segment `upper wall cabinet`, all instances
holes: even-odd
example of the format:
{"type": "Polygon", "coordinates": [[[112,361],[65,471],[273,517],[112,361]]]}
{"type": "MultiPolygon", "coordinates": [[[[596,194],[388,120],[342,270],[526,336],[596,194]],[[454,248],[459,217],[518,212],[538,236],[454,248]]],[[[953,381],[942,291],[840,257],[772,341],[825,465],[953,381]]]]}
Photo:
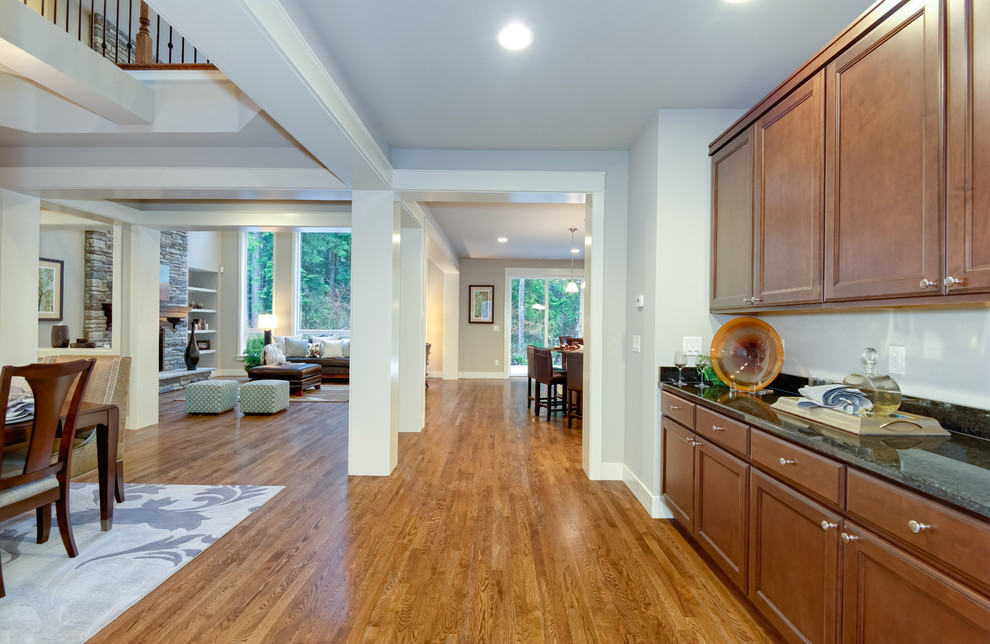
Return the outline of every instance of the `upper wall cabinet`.
{"type": "Polygon", "coordinates": [[[747,128],[712,157],[712,264],[711,309],[731,309],[750,304],[752,295],[753,237],[753,128],[747,128]]]}
{"type": "Polygon", "coordinates": [[[755,129],[756,168],[762,170],[756,174],[754,192],[753,305],[764,305],[820,302],[822,297],[823,161],[823,73],[819,72],[758,120],[755,129]]]}
{"type": "Polygon", "coordinates": [[[935,0],[911,1],[827,66],[825,300],[923,296],[941,292],[940,187],[940,73],[939,2],[935,0]]]}
{"type": "Polygon", "coordinates": [[[710,145],[713,165],[713,223],[712,310],[729,311],[919,305],[986,302],[990,291],[990,0],[881,0],[710,145]],[[751,253],[741,253],[737,244],[752,241],[751,253]],[[749,214],[752,230],[741,229],[749,214]],[[751,157],[753,168],[742,166],[751,157]],[[752,175],[752,188],[743,184],[752,175]]]}
{"type": "Polygon", "coordinates": [[[947,4],[947,105],[946,124],[947,140],[946,247],[944,289],[948,294],[990,290],[990,0],[950,0],[947,4]]]}

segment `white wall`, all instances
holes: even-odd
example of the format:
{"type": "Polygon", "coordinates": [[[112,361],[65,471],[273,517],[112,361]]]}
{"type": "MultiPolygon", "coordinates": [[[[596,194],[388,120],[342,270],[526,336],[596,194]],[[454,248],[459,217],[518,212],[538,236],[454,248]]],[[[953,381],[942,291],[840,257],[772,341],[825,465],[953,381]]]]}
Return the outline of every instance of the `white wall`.
{"type": "Polygon", "coordinates": [[[222,249],[221,244],[222,236],[221,232],[205,231],[188,231],[188,248],[187,255],[188,267],[198,269],[210,271],[218,271],[221,264],[222,249]]]}
{"type": "Polygon", "coordinates": [[[61,322],[39,320],[38,343],[39,348],[51,348],[51,327],[56,324],[68,324],[71,343],[84,336],[85,264],[85,232],[81,230],[56,230],[46,231],[42,229],[40,235],[40,257],[63,260],[63,297],[62,310],[63,318],[61,322]]]}
{"type": "Polygon", "coordinates": [[[428,266],[427,323],[427,340],[431,345],[428,367],[428,374],[440,374],[443,369],[444,354],[443,349],[444,325],[443,317],[444,295],[444,274],[432,261],[428,266]]]}

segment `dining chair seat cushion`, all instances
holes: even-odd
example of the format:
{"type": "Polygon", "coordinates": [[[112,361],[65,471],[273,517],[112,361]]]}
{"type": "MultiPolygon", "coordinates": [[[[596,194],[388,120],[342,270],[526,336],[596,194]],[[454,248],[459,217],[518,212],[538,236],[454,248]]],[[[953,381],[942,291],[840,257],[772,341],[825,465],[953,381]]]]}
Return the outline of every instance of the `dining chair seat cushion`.
{"type": "MultiPolygon", "coordinates": [[[[0,491],[0,507],[4,507],[46,491],[58,488],[58,482],[55,475],[50,475],[42,479],[0,491]]],[[[19,453],[9,453],[5,452],[0,467],[0,478],[6,478],[23,473],[26,450],[19,453]]]]}

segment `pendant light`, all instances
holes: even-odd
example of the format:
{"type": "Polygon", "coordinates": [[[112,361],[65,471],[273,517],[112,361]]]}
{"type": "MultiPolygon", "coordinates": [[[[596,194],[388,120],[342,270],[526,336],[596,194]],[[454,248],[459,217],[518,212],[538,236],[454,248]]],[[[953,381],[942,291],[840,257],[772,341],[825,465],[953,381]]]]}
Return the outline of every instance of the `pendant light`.
{"type": "Polygon", "coordinates": [[[574,243],[574,234],[577,230],[574,226],[568,229],[571,233],[571,257],[570,276],[570,280],[565,288],[565,292],[570,293],[578,293],[580,289],[575,280],[574,275],[574,252],[575,248],[574,243]]]}

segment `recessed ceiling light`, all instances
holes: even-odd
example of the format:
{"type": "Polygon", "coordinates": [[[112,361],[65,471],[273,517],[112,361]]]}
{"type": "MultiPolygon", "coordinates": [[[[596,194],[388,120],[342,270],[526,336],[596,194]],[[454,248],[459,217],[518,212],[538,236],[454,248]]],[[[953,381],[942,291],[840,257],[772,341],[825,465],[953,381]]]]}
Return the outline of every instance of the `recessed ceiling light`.
{"type": "Polygon", "coordinates": [[[532,31],[520,22],[513,22],[504,27],[498,34],[498,42],[505,48],[511,50],[520,50],[529,46],[532,41],[532,31]]]}
{"type": "Polygon", "coordinates": [[[508,239],[507,238],[503,236],[504,237],[499,237],[497,238],[497,242],[502,243],[507,243],[508,239]]]}
{"type": "Polygon", "coordinates": [[[740,4],[745,2],[748,0],[724,0],[727,2],[733,4],[740,4]]]}

